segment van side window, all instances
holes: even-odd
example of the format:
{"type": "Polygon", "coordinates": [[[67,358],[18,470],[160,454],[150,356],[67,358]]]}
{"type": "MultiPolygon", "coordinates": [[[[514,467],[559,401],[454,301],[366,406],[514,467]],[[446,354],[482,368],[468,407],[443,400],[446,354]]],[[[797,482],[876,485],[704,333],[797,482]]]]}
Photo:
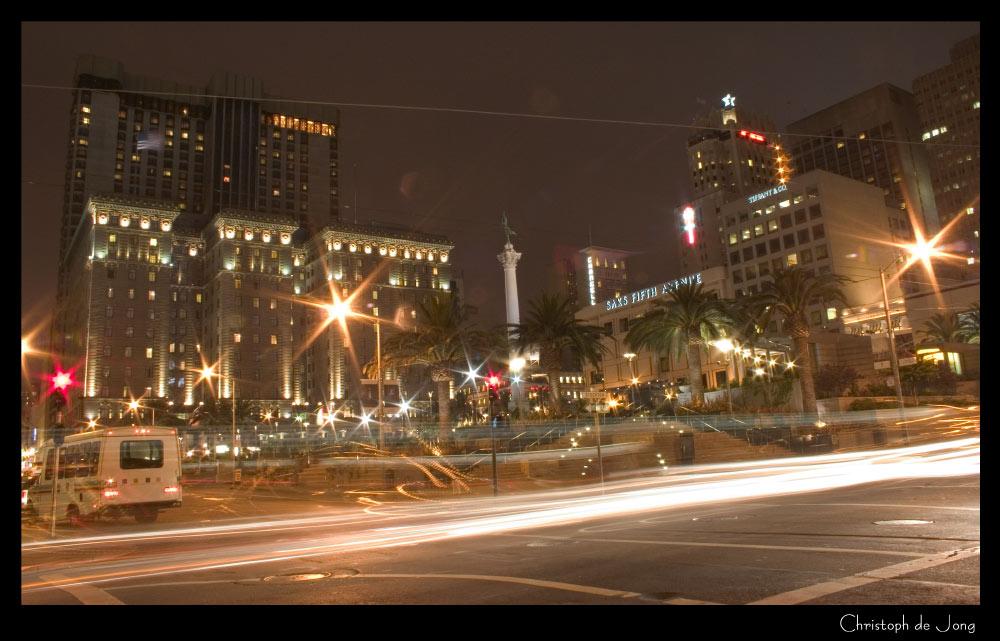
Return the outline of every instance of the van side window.
{"type": "Polygon", "coordinates": [[[120,447],[120,469],[147,469],[163,467],[163,442],[158,440],[140,440],[138,441],[122,441],[120,447]]]}

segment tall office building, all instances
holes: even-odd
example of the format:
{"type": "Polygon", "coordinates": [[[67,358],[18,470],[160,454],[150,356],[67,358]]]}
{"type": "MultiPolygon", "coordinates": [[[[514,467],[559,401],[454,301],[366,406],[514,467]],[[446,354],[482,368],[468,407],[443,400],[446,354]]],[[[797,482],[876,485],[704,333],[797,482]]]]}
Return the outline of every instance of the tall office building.
{"type": "Polygon", "coordinates": [[[794,176],[821,169],[867,183],[881,189],[888,206],[908,211],[911,223],[921,227],[926,236],[937,232],[939,224],[925,146],[919,143],[921,128],[913,94],[887,83],[877,86],[788,125],[787,142],[794,176]]]}
{"type": "MultiPolygon", "coordinates": [[[[337,130],[340,115],[335,108],[287,103],[265,93],[259,80],[231,73],[214,73],[205,89],[126,73],[121,62],[87,55],[79,57],[74,76],[74,94],[71,112],[65,195],[60,234],[60,257],[65,259],[89,197],[94,194],[112,194],[173,202],[182,211],[182,220],[202,225],[225,208],[276,214],[314,231],[337,218],[339,204],[337,130]]],[[[65,265],[59,269],[59,298],[67,295],[65,265]]]]}
{"type": "Polygon", "coordinates": [[[626,261],[631,252],[596,246],[590,246],[578,251],[583,262],[576,271],[578,275],[577,284],[578,299],[580,308],[601,303],[607,299],[621,296],[629,291],[629,276],[626,261]]]}
{"type": "Polygon", "coordinates": [[[950,63],[914,80],[913,89],[922,130],[920,139],[926,141],[934,194],[942,228],[957,216],[961,218],[949,235],[949,240],[957,240],[959,245],[950,247],[952,253],[965,254],[973,265],[979,263],[980,235],[980,35],[977,34],[952,46],[950,53],[950,63]]]}
{"type": "MultiPolygon", "coordinates": [[[[347,413],[373,407],[377,387],[362,371],[376,353],[373,323],[349,319],[346,331],[324,318],[333,295],[351,298],[353,311],[382,319],[381,328],[413,320],[418,306],[430,296],[451,296],[451,244],[446,238],[386,225],[351,225],[339,222],[338,209],[337,110],[291,105],[265,94],[259,81],[233,74],[214,74],[205,90],[125,74],[120,63],[84,56],[77,65],[60,248],[59,305],[53,321],[53,350],[60,363],[73,367],[80,385],[71,388],[70,420],[122,418],[128,399],[145,397],[190,413],[197,402],[213,397],[260,401],[262,408],[287,412],[295,405],[334,402],[347,413]],[[198,370],[211,365],[217,377],[205,382],[198,370]]],[[[395,397],[394,372],[385,372],[388,401],[395,397]]]]}
{"type": "Polygon", "coordinates": [[[776,144],[781,143],[771,137],[776,128],[769,118],[751,112],[736,105],[736,98],[727,94],[721,107],[695,120],[696,131],[688,140],[688,158],[693,199],[673,211],[680,231],[679,250],[682,272],[687,274],[726,264],[720,212],[725,203],[779,184],[776,144]]]}

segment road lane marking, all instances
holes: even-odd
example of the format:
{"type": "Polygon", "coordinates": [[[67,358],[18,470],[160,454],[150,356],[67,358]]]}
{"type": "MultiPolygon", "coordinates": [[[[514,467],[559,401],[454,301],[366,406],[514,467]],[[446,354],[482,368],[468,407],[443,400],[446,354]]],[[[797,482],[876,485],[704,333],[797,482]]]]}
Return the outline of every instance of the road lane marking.
{"type": "MultiPolygon", "coordinates": [[[[626,539],[589,538],[574,539],[583,542],[596,542],[661,545],[704,547],[737,548],[765,549],[783,551],[830,552],[915,557],[922,557],[924,553],[883,550],[869,550],[846,548],[793,546],[768,545],[758,544],[718,543],[683,541],[638,540],[626,539]]],[[[535,535],[511,535],[514,536],[559,539],[566,539],[566,537],[535,535]]]]}
{"type": "Polygon", "coordinates": [[[944,552],[868,571],[775,595],[747,604],[748,605],[794,605],[846,590],[888,579],[893,579],[913,572],[979,555],[980,547],[963,549],[944,552]]]}
{"type": "Polygon", "coordinates": [[[723,604],[712,602],[695,600],[677,597],[663,602],[664,605],[721,605],[723,604]]]}
{"type": "Polygon", "coordinates": [[[900,508],[929,509],[953,510],[972,511],[979,512],[981,508],[977,507],[934,506],[924,505],[898,504],[877,504],[855,503],[822,503],[818,504],[804,503],[799,503],[795,504],[785,504],[792,506],[809,506],[826,507],[835,506],[858,507],[900,508]]]}
{"type": "MultiPolygon", "coordinates": [[[[103,590],[88,584],[71,584],[57,587],[80,601],[84,605],[125,605],[124,603],[103,590]]],[[[67,580],[67,577],[57,574],[49,574],[40,578],[52,581],[60,581],[67,580]]]]}
{"type": "Polygon", "coordinates": [[[459,574],[358,574],[341,578],[346,579],[384,578],[404,578],[427,579],[427,578],[477,580],[514,583],[592,594],[601,596],[630,598],[642,596],[640,593],[608,589],[590,586],[512,576],[459,574]]]}

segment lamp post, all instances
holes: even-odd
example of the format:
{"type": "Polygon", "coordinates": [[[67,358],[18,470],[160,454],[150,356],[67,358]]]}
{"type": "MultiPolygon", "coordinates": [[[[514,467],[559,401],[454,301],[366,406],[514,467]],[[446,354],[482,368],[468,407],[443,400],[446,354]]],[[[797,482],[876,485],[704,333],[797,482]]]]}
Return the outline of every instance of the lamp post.
{"type": "Polygon", "coordinates": [[[633,412],[635,411],[635,387],[637,380],[633,363],[633,360],[637,354],[629,352],[622,355],[629,361],[629,369],[631,374],[630,395],[632,400],[633,412]]]}
{"type": "MultiPolygon", "coordinates": [[[[214,376],[218,378],[220,382],[224,379],[230,382],[232,389],[232,449],[234,458],[234,462],[232,482],[235,483],[239,481],[237,451],[236,440],[237,442],[236,421],[236,400],[237,396],[236,389],[236,381],[234,377],[214,373],[215,364],[198,371],[201,375],[199,381],[214,376]]],[[[216,396],[217,401],[222,399],[219,392],[216,396]]]]}
{"type": "Polygon", "coordinates": [[[369,317],[356,313],[351,309],[348,301],[335,300],[333,304],[324,306],[327,311],[329,321],[337,320],[343,323],[348,316],[371,321],[374,325],[376,336],[376,369],[378,406],[376,411],[379,433],[379,448],[381,452],[385,449],[383,419],[384,413],[383,386],[381,360],[380,320],[378,316],[369,317]]]}
{"type": "Polygon", "coordinates": [[[904,404],[900,374],[896,348],[895,335],[891,320],[885,275],[886,271],[894,265],[898,263],[899,257],[885,268],[879,270],[883,301],[884,312],[889,341],[890,353],[890,361],[893,371],[901,422],[904,432],[904,441],[908,446],[909,442],[908,429],[906,425],[904,411],[904,404]]]}
{"type": "Polygon", "coordinates": [[[729,370],[729,365],[732,359],[732,353],[735,347],[730,339],[726,338],[714,342],[711,344],[721,351],[726,354],[726,366],[727,364],[726,374],[728,407],[730,415],[732,415],[733,411],[731,392],[729,370]]]}
{"type": "Polygon", "coordinates": [[[512,391],[512,403],[518,410],[519,418],[523,413],[523,401],[520,386],[521,381],[520,377],[520,373],[524,368],[526,364],[526,360],[521,357],[516,357],[510,361],[510,369],[514,375],[512,381],[514,385],[512,391]]]}

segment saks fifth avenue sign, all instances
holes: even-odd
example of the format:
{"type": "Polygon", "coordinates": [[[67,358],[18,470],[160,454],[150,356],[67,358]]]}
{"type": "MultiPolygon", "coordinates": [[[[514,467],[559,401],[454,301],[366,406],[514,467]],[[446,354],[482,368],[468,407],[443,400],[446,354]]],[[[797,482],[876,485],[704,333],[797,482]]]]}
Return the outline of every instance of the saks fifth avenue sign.
{"type": "Polygon", "coordinates": [[[619,308],[645,300],[668,294],[674,290],[680,285],[685,284],[689,284],[693,285],[702,283],[701,274],[699,273],[664,283],[660,286],[651,287],[636,291],[626,296],[612,299],[606,301],[606,307],[607,311],[619,308]]]}
{"type": "Polygon", "coordinates": [[[788,187],[784,183],[775,187],[751,196],[747,199],[749,204],[752,204],[760,200],[777,194],[781,192],[787,191],[788,187]]]}

